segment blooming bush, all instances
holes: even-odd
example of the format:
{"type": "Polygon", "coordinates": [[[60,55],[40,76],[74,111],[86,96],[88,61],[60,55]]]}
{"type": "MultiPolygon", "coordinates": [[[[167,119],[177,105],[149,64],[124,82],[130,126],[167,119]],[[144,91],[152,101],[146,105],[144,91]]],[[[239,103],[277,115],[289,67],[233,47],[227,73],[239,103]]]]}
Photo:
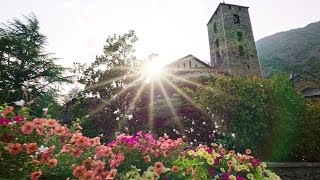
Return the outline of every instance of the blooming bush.
{"type": "Polygon", "coordinates": [[[81,179],[148,179],[152,180],[157,179],[249,179],[280,179],[278,176],[266,169],[266,165],[250,155],[250,149],[244,155],[237,153],[233,150],[228,152],[223,148],[214,144],[210,147],[204,146],[200,146],[195,149],[188,149],[181,138],[174,140],[170,139],[165,133],[163,137],[155,138],[149,133],[143,134],[142,130],[134,136],[122,134],[117,136],[115,140],[107,144],[100,144],[100,137],[90,138],[82,135],[80,125],[76,123],[70,128],[60,124],[57,120],[51,119],[37,118],[30,120],[26,108],[19,112],[20,115],[15,115],[13,107],[9,107],[5,105],[0,108],[1,117],[0,122],[0,155],[1,161],[0,178],[13,179],[29,178],[34,180],[43,178],[54,179],[78,178],[81,179]]]}

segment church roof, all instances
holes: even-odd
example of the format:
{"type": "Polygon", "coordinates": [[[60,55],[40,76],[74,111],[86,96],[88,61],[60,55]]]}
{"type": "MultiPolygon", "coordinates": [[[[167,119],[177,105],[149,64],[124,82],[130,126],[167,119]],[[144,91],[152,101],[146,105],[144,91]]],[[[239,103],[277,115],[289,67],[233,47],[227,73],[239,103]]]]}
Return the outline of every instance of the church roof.
{"type": "Polygon", "coordinates": [[[190,54],[186,56],[170,63],[171,64],[167,64],[169,65],[177,63],[181,61],[183,61],[187,59],[192,59],[198,62],[208,68],[211,68],[208,64],[202,61],[196,57],[190,54]]]}

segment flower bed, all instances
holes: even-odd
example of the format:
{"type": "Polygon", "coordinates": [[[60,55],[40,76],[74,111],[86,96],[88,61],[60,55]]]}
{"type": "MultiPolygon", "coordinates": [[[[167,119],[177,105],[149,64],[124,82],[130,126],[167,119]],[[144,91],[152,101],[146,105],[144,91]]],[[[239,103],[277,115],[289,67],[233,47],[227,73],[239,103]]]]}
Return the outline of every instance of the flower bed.
{"type": "Polygon", "coordinates": [[[30,178],[35,180],[43,178],[56,179],[72,179],[76,178],[83,179],[148,179],[152,180],[157,179],[221,179],[225,180],[229,179],[233,180],[252,179],[280,179],[277,175],[266,169],[266,165],[253,157],[250,150],[246,150],[246,154],[237,153],[233,150],[227,151],[224,148],[213,143],[210,147],[206,146],[199,146],[195,149],[188,148],[181,138],[174,140],[165,135],[156,139],[149,133],[143,134],[142,130],[134,136],[122,134],[117,136],[115,140],[107,144],[100,144],[100,137],[90,138],[86,137],[81,134],[81,128],[79,124],[75,123],[69,128],[53,119],[36,118],[29,120],[27,111],[22,110],[18,113],[21,115],[14,115],[12,107],[4,106],[0,108],[1,115],[0,122],[0,155],[1,161],[0,178],[13,179],[30,178]]]}

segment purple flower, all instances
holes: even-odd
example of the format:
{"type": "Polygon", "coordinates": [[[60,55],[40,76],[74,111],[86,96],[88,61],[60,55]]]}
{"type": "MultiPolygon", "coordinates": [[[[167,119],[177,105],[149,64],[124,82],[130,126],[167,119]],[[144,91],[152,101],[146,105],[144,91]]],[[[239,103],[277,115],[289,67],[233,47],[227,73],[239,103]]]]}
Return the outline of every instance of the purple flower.
{"type": "Polygon", "coordinates": [[[214,164],[216,166],[218,166],[220,163],[220,159],[223,157],[221,156],[220,156],[216,158],[214,164]]]}
{"type": "Polygon", "coordinates": [[[223,180],[231,180],[229,178],[230,174],[231,173],[224,173],[221,178],[223,180]]]}
{"type": "Polygon", "coordinates": [[[258,167],[256,166],[260,165],[260,160],[256,159],[252,159],[252,162],[251,163],[253,167],[258,167]]]}
{"type": "Polygon", "coordinates": [[[213,150],[211,148],[207,148],[206,151],[206,152],[211,153],[212,153],[213,150]]]}
{"type": "Polygon", "coordinates": [[[236,176],[236,180],[246,180],[246,179],[240,176],[236,176]]]}
{"type": "Polygon", "coordinates": [[[25,121],[25,117],[23,116],[15,116],[14,119],[15,122],[20,122],[25,121]]]}
{"type": "Polygon", "coordinates": [[[214,168],[208,168],[208,172],[212,178],[213,176],[214,178],[214,168]]]}
{"type": "Polygon", "coordinates": [[[145,134],[144,137],[145,137],[147,142],[150,143],[151,143],[155,141],[151,134],[149,133],[145,134]]]}
{"type": "Polygon", "coordinates": [[[114,140],[107,144],[108,147],[112,147],[115,143],[116,145],[116,141],[114,140]]]}
{"type": "Polygon", "coordinates": [[[1,141],[6,142],[11,142],[13,140],[14,136],[13,135],[3,134],[0,138],[1,141]]]}
{"type": "Polygon", "coordinates": [[[0,118],[0,126],[3,125],[5,126],[9,124],[11,121],[10,119],[2,118],[0,118]]]}
{"type": "Polygon", "coordinates": [[[137,133],[137,137],[138,136],[142,137],[142,131],[140,131],[137,133]]]}

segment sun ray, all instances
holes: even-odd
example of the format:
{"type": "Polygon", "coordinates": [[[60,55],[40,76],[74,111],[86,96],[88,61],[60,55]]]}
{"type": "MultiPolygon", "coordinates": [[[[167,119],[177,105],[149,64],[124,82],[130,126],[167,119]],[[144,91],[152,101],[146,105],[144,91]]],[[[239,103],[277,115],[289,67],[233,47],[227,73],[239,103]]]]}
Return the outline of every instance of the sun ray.
{"type": "MultiPolygon", "coordinates": [[[[111,80],[104,81],[100,83],[93,85],[92,85],[88,87],[87,86],[87,90],[93,89],[104,85],[109,84],[115,81],[118,81],[126,77],[124,74],[123,76],[120,76],[115,78],[109,79],[111,80]]],[[[138,74],[137,72],[132,75],[136,75],[138,74]]]]}
{"type": "Polygon", "coordinates": [[[151,81],[150,88],[149,106],[148,112],[149,124],[149,129],[152,130],[153,130],[154,124],[153,112],[154,108],[153,110],[154,106],[153,107],[154,99],[154,81],[151,81]]]}
{"type": "Polygon", "coordinates": [[[159,86],[164,97],[166,102],[169,107],[170,110],[173,115],[174,121],[178,126],[180,130],[183,130],[184,129],[183,125],[179,119],[179,118],[175,110],[174,111],[174,107],[166,91],[163,86],[162,82],[160,81],[158,81],[159,86]]]}
{"type": "Polygon", "coordinates": [[[192,85],[206,89],[207,87],[203,85],[196,82],[192,81],[188,79],[177,76],[170,73],[166,73],[165,75],[171,77],[172,79],[176,79],[180,81],[180,82],[184,82],[192,85]]]}
{"type": "Polygon", "coordinates": [[[198,110],[204,115],[207,117],[210,117],[208,113],[202,108],[199,106],[197,105],[199,104],[195,102],[185,93],[175,85],[173,83],[166,79],[163,79],[172,87],[181,95],[190,103],[198,110]]]}
{"type": "Polygon", "coordinates": [[[98,112],[105,107],[105,106],[113,101],[114,101],[114,97],[119,96],[123,94],[131,89],[133,84],[138,83],[136,82],[140,81],[140,79],[137,79],[133,81],[134,82],[129,83],[129,85],[121,90],[108,100],[104,102],[92,111],[90,111],[90,114],[94,114],[98,112]]]}
{"type": "MultiPolygon", "coordinates": [[[[134,97],[134,98],[129,105],[130,106],[126,109],[125,114],[126,115],[127,115],[131,112],[129,111],[132,111],[134,107],[133,107],[136,103],[139,100],[137,99],[141,97],[140,96],[143,90],[145,89],[146,83],[143,83],[141,87],[140,87],[138,91],[134,97]]],[[[119,123],[119,129],[121,129],[124,123],[125,124],[127,120],[127,117],[124,116],[120,122],[119,123]]]]}

